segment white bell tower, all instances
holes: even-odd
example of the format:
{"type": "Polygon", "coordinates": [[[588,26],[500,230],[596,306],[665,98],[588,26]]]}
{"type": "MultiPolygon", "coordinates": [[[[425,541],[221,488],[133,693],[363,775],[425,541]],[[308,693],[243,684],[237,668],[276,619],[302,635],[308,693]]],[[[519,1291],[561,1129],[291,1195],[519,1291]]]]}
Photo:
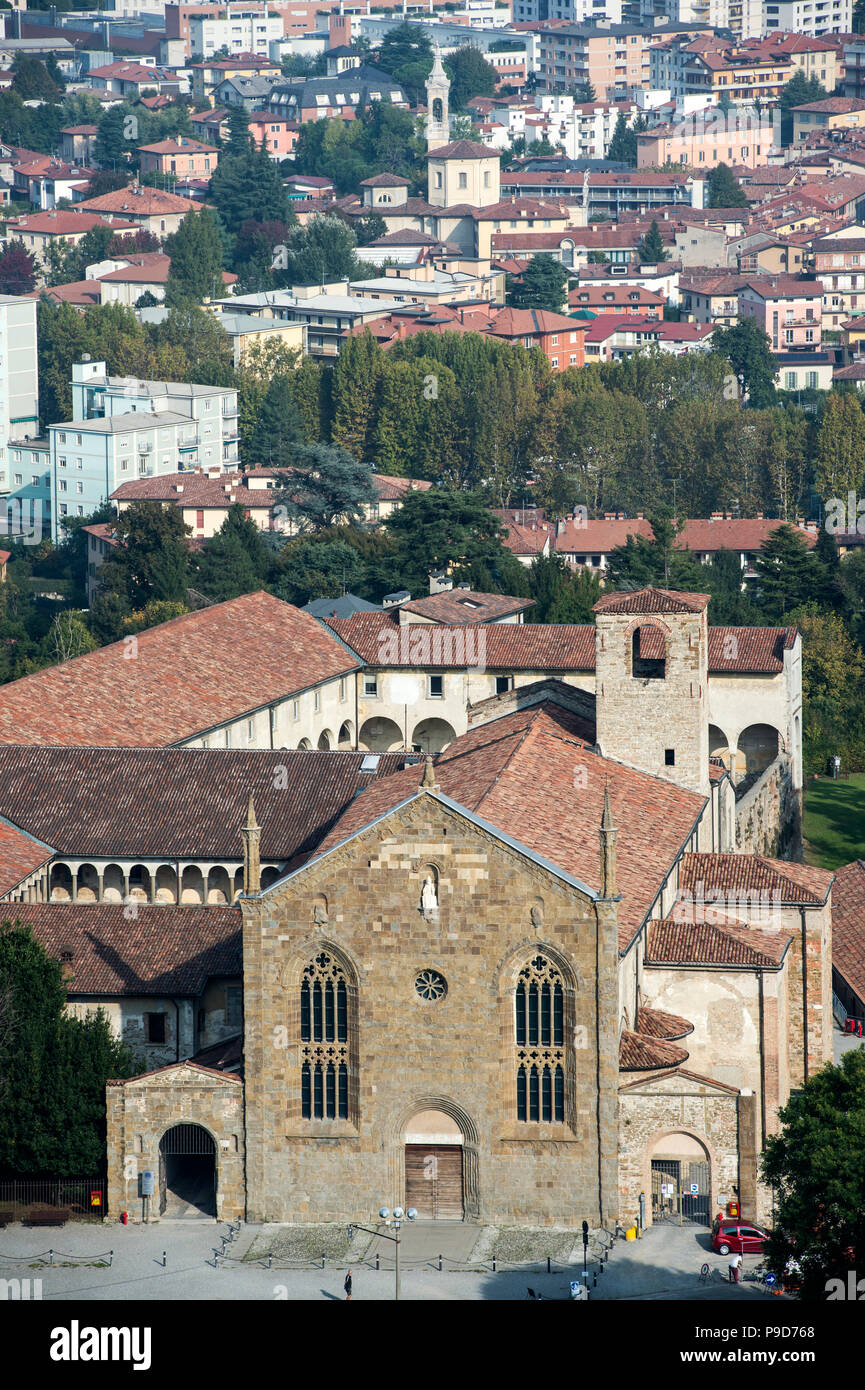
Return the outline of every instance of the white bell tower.
{"type": "Polygon", "coordinates": [[[440,51],[436,46],[433,66],[426,82],[427,102],[426,141],[428,150],[446,145],[450,138],[449,115],[449,99],[450,81],[442,65],[440,51]]]}

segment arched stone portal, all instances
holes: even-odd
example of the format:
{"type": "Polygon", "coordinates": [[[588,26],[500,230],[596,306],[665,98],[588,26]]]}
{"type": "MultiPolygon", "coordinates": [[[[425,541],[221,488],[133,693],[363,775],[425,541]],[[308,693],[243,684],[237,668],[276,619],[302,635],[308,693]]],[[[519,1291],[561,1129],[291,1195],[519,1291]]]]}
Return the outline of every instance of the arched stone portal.
{"type": "Polygon", "coordinates": [[[456,736],[455,730],[447,721],[440,718],[428,718],[419,722],[412,734],[412,745],[424,753],[437,753],[442,751],[453,741],[456,736]]]}
{"type": "Polygon", "coordinates": [[[167,1130],[162,1136],[159,1146],[159,1214],[176,1217],[216,1216],[217,1170],[216,1144],[208,1131],[198,1124],[180,1123],[167,1130]]]}
{"type": "Polygon", "coordinates": [[[416,1113],[407,1124],[405,1136],[405,1207],[417,1209],[418,1219],[463,1221],[464,1215],[463,1180],[463,1133],[452,1117],[436,1110],[427,1110],[416,1113]]]}
{"type": "Polygon", "coordinates": [[[647,1154],[650,1170],[652,1222],[670,1219],[677,1221],[681,1219],[703,1225],[710,1225],[712,1180],[711,1161],[708,1146],[693,1134],[683,1131],[664,1134],[648,1146],[647,1154]]]}

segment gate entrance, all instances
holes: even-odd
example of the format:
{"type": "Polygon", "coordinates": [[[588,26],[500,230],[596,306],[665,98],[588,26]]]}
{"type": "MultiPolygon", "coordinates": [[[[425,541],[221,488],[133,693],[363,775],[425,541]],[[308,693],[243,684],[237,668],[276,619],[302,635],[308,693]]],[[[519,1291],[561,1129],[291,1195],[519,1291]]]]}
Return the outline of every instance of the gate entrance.
{"type": "Polygon", "coordinates": [[[678,1220],[709,1226],[711,1211],[711,1174],[707,1152],[702,1144],[690,1134],[669,1134],[656,1142],[651,1159],[651,1200],[653,1221],[678,1220]]]}
{"type": "Polygon", "coordinates": [[[416,1208],[419,1220],[464,1220],[464,1174],[462,1133],[450,1117],[438,1111],[424,1111],[414,1116],[407,1127],[405,1137],[405,1207],[416,1208]]]}
{"type": "Polygon", "coordinates": [[[160,1214],[171,1217],[188,1216],[216,1216],[216,1192],[217,1180],[216,1147],[214,1141],[205,1129],[195,1124],[186,1123],[177,1125],[165,1132],[160,1142],[160,1214]]]}

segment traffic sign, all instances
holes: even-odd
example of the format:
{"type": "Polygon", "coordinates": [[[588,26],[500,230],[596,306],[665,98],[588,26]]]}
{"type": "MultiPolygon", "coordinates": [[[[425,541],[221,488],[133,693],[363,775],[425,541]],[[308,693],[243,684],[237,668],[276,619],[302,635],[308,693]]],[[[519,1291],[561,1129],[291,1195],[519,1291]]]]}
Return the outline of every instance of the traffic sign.
{"type": "Polygon", "coordinates": [[[773,1287],[777,1281],[777,1276],[772,1272],[766,1274],[765,1279],[765,1284],[769,1287],[773,1287]]]}
{"type": "Polygon", "coordinates": [[[699,1184],[693,1181],[690,1185],[690,1195],[695,1196],[699,1195],[699,1184]]]}

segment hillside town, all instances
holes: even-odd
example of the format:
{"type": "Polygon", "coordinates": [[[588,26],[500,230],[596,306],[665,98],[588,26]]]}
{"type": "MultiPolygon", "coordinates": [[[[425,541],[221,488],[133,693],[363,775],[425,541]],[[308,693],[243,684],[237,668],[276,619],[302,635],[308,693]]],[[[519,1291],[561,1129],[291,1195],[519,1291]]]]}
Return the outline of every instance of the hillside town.
{"type": "Polygon", "coordinates": [[[0,16],[0,1285],[21,1298],[25,1264],[54,1299],[75,1300],[83,1262],[93,1299],[572,1299],[826,1302],[865,1264],[861,1146],[865,1100],[865,0],[116,0],[114,9],[13,2],[0,16]]]}

